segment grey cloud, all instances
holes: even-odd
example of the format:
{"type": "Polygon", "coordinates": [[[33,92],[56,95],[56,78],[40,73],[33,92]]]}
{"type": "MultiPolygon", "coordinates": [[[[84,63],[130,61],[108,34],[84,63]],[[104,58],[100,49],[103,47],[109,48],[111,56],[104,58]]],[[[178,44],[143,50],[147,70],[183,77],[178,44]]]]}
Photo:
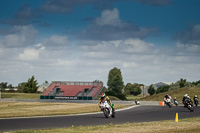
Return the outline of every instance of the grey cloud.
{"type": "Polygon", "coordinates": [[[159,6],[168,5],[172,3],[172,0],[137,0],[137,1],[142,3],[145,4],[149,4],[155,6],[159,6]]]}
{"type": "Polygon", "coordinates": [[[16,25],[26,25],[31,23],[31,20],[33,20],[37,18],[39,18],[40,14],[38,11],[31,9],[29,5],[25,4],[26,5],[22,5],[14,15],[12,19],[5,19],[1,21],[1,22],[5,24],[16,25]]]}
{"type": "Polygon", "coordinates": [[[129,38],[144,38],[150,35],[158,32],[158,29],[154,27],[155,28],[150,28],[140,27],[131,23],[120,20],[118,9],[114,8],[116,9],[110,10],[104,10],[99,18],[96,19],[78,36],[82,39],[91,40],[117,40],[129,38]]]}
{"type": "Polygon", "coordinates": [[[191,44],[200,45],[200,24],[196,24],[198,25],[195,25],[179,33],[175,36],[175,40],[179,41],[184,44],[191,44]]]}
{"type": "Polygon", "coordinates": [[[2,45],[6,47],[20,47],[34,45],[34,42],[35,44],[37,38],[38,32],[32,25],[27,25],[25,26],[14,26],[10,29],[9,30],[8,34],[7,34],[1,38],[0,43],[2,45]]]}
{"type": "Polygon", "coordinates": [[[89,3],[93,0],[84,0],[86,1],[80,0],[66,0],[68,1],[64,0],[49,0],[40,7],[40,10],[46,12],[62,13],[68,13],[74,10],[77,5],[80,5],[89,3]]]}
{"type": "Polygon", "coordinates": [[[46,22],[43,22],[39,20],[43,15],[43,14],[40,10],[36,9],[32,9],[28,4],[25,4],[21,6],[18,10],[13,16],[13,18],[8,18],[1,20],[1,23],[5,24],[14,25],[18,25],[20,26],[32,24],[37,24],[39,26],[45,27],[49,27],[52,25],[46,22]]]}
{"type": "Polygon", "coordinates": [[[116,26],[106,25],[101,25],[103,26],[92,24],[94,25],[91,25],[85,30],[80,34],[80,38],[84,39],[97,40],[116,40],[128,38],[144,38],[153,33],[157,32],[157,28],[141,28],[132,24],[129,24],[125,26],[120,27],[116,26]]]}
{"type": "MultiPolygon", "coordinates": [[[[62,13],[69,13],[73,11],[77,6],[82,5],[92,5],[94,9],[98,9],[102,10],[107,9],[112,9],[115,2],[124,2],[124,0],[83,0],[85,1],[81,0],[50,0],[46,2],[40,7],[40,10],[45,12],[62,13]]],[[[143,4],[147,4],[155,6],[161,6],[171,4],[172,0],[128,0],[126,1],[138,2],[143,4]]]]}

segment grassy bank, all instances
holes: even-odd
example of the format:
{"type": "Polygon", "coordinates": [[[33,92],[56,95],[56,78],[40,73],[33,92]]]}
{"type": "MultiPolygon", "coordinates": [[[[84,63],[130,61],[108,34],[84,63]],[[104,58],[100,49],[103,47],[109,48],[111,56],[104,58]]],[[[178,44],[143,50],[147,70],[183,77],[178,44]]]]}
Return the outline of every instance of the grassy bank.
{"type": "MultiPolygon", "coordinates": [[[[99,103],[94,104],[80,103],[82,104],[76,103],[49,103],[31,102],[0,102],[0,118],[17,117],[39,116],[61,115],[75,114],[92,112],[96,112],[100,111],[98,106],[97,104],[99,103]]],[[[126,106],[128,105],[116,104],[115,103],[115,108],[121,108],[126,106]]]]}
{"type": "Polygon", "coordinates": [[[183,88],[176,89],[174,90],[170,90],[167,92],[156,94],[152,96],[141,98],[138,100],[147,101],[158,101],[163,100],[165,94],[167,93],[173,98],[175,97],[179,100],[177,101],[182,101],[182,98],[184,94],[188,94],[192,99],[193,97],[193,96],[197,94],[199,97],[200,95],[200,87],[185,87],[183,88]]]}
{"type": "Polygon", "coordinates": [[[9,98],[24,99],[40,99],[40,94],[30,93],[7,93],[3,92],[2,94],[1,92],[1,98],[9,98]]]}
{"type": "Polygon", "coordinates": [[[151,122],[137,123],[128,123],[117,125],[110,124],[101,126],[82,126],[78,127],[64,128],[51,129],[33,130],[29,130],[13,131],[9,133],[12,133],[56,133],[72,133],[76,132],[87,133],[105,133],[103,132],[113,133],[156,133],[154,132],[159,133],[168,132],[173,133],[177,132],[184,133],[200,133],[200,117],[196,118],[191,118],[180,120],[178,121],[180,122],[168,121],[151,122]]]}

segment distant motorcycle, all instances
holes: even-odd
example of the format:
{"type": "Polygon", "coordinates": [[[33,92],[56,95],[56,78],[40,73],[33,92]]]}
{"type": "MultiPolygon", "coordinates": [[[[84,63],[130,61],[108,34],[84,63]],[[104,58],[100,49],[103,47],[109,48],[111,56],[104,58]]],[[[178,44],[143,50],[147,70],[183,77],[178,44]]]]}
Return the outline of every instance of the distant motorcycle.
{"type": "Polygon", "coordinates": [[[194,99],[194,103],[197,107],[199,103],[199,102],[198,98],[196,98],[194,99]]]}
{"type": "Polygon", "coordinates": [[[136,105],[140,105],[140,102],[136,100],[135,103],[136,105]]]}
{"type": "Polygon", "coordinates": [[[190,100],[186,99],[185,103],[187,108],[192,112],[194,111],[193,104],[190,100]]]}
{"type": "Polygon", "coordinates": [[[171,108],[173,104],[172,103],[171,99],[169,98],[167,98],[165,102],[165,104],[171,108]]]}
{"type": "Polygon", "coordinates": [[[174,103],[177,107],[178,106],[178,102],[179,101],[175,100],[174,103]]]}
{"type": "Polygon", "coordinates": [[[103,111],[105,117],[107,118],[111,116],[113,119],[115,116],[115,112],[114,105],[113,104],[109,105],[107,101],[103,101],[105,102],[101,102],[100,106],[102,112],[103,111]],[[112,107],[111,108],[111,106],[112,106],[112,107]]]}

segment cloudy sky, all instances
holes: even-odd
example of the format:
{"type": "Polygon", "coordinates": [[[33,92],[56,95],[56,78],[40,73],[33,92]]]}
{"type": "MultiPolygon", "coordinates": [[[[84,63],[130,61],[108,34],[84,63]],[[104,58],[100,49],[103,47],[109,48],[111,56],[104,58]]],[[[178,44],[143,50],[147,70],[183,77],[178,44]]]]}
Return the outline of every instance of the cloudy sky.
{"type": "Polygon", "coordinates": [[[40,84],[46,80],[50,82],[53,81],[87,81],[102,80],[106,86],[109,70],[115,67],[120,69],[123,77],[124,83],[142,83],[146,85],[159,82],[175,82],[181,78],[185,78],[189,81],[195,81],[200,80],[200,0],[100,0],[19,0],[0,0],[0,82],[7,82],[14,85],[27,81],[33,74],[40,84]]]}

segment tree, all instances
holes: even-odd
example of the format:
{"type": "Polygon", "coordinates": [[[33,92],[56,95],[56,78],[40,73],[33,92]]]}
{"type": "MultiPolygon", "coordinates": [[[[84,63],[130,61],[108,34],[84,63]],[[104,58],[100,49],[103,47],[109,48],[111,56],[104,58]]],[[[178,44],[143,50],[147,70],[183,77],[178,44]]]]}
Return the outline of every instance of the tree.
{"type": "Polygon", "coordinates": [[[155,90],[152,84],[151,84],[148,90],[148,93],[151,95],[155,94],[155,90]]]}
{"type": "Polygon", "coordinates": [[[23,91],[25,93],[36,93],[38,87],[37,84],[38,86],[37,80],[35,80],[34,74],[31,78],[29,78],[27,83],[25,83],[23,91]]]}
{"type": "Polygon", "coordinates": [[[6,82],[1,82],[0,84],[0,88],[7,88],[8,83],[6,82]]]}
{"type": "Polygon", "coordinates": [[[124,86],[124,84],[120,69],[119,69],[115,67],[114,68],[110,70],[108,77],[108,80],[107,84],[109,91],[113,91],[117,94],[121,94],[122,92],[122,90],[124,86]]]}
{"type": "Polygon", "coordinates": [[[186,79],[182,79],[181,77],[179,85],[181,89],[182,88],[185,87],[186,83],[186,79]]]}
{"type": "Polygon", "coordinates": [[[170,87],[171,86],[166,85],[164,86],[162,86],[158,88],[157,87],[156,94],[168,91],[170,87]]]}
{"type": "Polygon", "coordinates": [[[126,94],[128,94],[135,95],[135,96],[139,94],[141,94],[142,91],[140,87],[140,84],[134,83],[135,84],[127,83],[126,87],[125,85],[125,90],[126,94]]]}
{"type": "Polygon", "coordinates": [[[132,87],[132,84],[131,83],[127,83],[124,89],[126,95],[130,95],[130,91],[132,87]]]}

